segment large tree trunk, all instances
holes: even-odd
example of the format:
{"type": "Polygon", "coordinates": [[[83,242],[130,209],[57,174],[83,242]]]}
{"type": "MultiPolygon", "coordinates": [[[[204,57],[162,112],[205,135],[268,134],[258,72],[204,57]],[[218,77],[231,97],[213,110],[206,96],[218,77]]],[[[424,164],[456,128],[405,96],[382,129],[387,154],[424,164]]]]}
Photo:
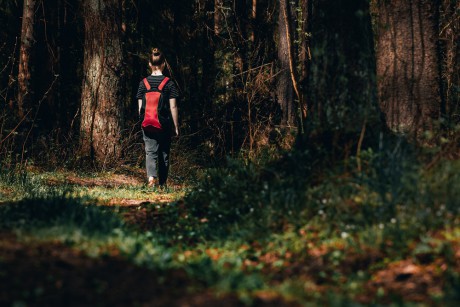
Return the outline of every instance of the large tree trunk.
{"type": "Polygon", "coordinates": [[[289,10],[289,4],[287,0],[279,0],[278,27],[278,65],[279,71],[277,81],[276,95],[282,114],[281,125],[295,126],[295,121],[296,113],[295,115],[294,96],[293,85],[291,77],[289,61],[289,54],[291,51],[289,47],[287,26],[289,29],[290,25],[286,25],[286,22],[284,12],[289,10]]]}
{"type": "Polygon", "coordinates": [[[34,17],[36,6],[36,0],[24,0],[21,35],[20,54],[19,62],[18,81],[18,113],[21,118],[27,109],[31,107],[30,104],[31,92],[30,84],[31,74],[29,65],[30,65],[31,50],[34,40],[33,34],[34,32],[34,17]]]}
{"type": "Polygon", "coordinates": [[[81,118],[80,137],[82,153],[86,156],[90,156],[99,165],[113,162],[121,156],[120,141],[123,123],[123,88],[122,77],[123,71],[122,62],[123,58],[121,36],[121,2],[117,0],[104,1],[100,0],[84,0],[85,26],[84,62],[84,76],[81,105],[81,118]]]}
{"type": "Polygon", "coordinates": [[[439,8],[436,1],[420,0],[409,1],[405,0],[391,1],[377,0],[377,14],[378,14],[376,51],[378,84],[380,104],[386,115],[387,125],[393,130],[417,136],[425,130],[433,129],[433,121],[439,118],[441,103],[440,74],[438,62],[437,45],[438,38],[436,13],[439,8]]]}
{"type": "Polygon", "coordinates": [[[363,141],[372,141],[377,139],[376,134],[380,132],[381,121],[376,94],[375,73],[375,58],[369,4],[367,0],[338,0],[333,2],[322,0],[313,0],[311,23],[312,36],[311,41],[312,59],[308,74],[309,113],[306,122],[306,130],[311,139],[319,142],[331,152],[339,155],[350,154],[349,150],[356,147],[358,154],[363,141]]]}

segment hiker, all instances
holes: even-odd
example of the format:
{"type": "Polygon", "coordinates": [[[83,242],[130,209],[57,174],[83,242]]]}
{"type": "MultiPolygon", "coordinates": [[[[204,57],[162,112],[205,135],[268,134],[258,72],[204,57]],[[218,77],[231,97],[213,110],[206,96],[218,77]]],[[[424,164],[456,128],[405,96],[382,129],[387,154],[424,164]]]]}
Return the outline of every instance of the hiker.
{"type": "Polygon", "coordinates": [[[167,181],[169,166],[169,158],[172,130],[173,129],[176,136],[179,136],[177,99],[179,96],[179,92],[175,82],[162,74],[166,63],[163,53],[157,48],[153,48],[149,57],[149,66],[151,70],[151,74],[140,82],[137,94],[139,113],[142,123],[143,140],[145,144],[146,160],[146,166],[148,181],[148,186],[154,188],[156,185],[165,186],[167,181]]]}

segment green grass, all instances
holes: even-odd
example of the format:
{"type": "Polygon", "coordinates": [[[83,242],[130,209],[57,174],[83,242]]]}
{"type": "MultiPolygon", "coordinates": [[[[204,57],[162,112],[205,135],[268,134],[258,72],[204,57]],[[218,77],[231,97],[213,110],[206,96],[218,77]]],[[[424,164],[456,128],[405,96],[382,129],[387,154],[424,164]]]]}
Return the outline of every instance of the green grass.
{"type": "MultiPolygon", "coordinates": [[[[428,170],[412,151],[401,149],[385,152],[363,151],[361,158],[362,170],[358,172],[354,158],[329,168],[314,166],[315,156],[310,152],[293,153],[275,162],[258,163],[229,160],[227,167],[207,171],[196,186],[153,192],[147,190],[143,184],[100,185],[92,186],[65,183],[66,173],[30,173],[2,174],[3,203],[0,207],[0,230],[15,233],[22,242],[61,242],[96,258],[112,257],[114,253],[139,266],[166,272],[182,270],[198,285],[194,292],[209,288],[216,293],[234,293],[243,302],[250,304],[264,299],[294,301],[304,304],[321,304],[347,306],[365,304],[413,304],[404,287],[393,293],[386,288],[392,286],[384,280],[376,291],[369,288],[373,281],[379,282],[379,272],[390,274],[393,267],[402,261],[411,261],[422,274],[432,266],[444,268],[428,275],[441,281],[441,292],[423,296],[426,304],[440,303],[449,304],[459,298],[460,272],[457,264],[460,251],[460,227],[458,200],[460,196],[460,161],[442,161],[428,170]],[[116,202],[124,199],[139,200],[139,204],[128,207],[117,206],[116,202]],[[116,205],[106,206],[113,199],[116,205]]],[[[105,180],[111,174],[79,177],[105,180]]],[[[414,280],[422,280],[423,275],[414,275],[414,280]]]]}
{"type": "Polygon", "coordinates": [[[137,200],[141,201],[148,200],[155,201],[160,195],[163,199],[172,201],[182,198],[189,189],[185,186],[171,186],[165,189],[156,188],[155,190],[149,189],[145,184],[134,179],[127,183],[111,182],[111,178],[115,175],[112,173],[77,174],[67,171],[43,172],[19,170],[12,171],[0,173],[0,200],[4,201],[18,201],[22,199],[45,195],[59,194],[64,194],[76,198],[87,198],[102,204],[112,200],[123,199],[137,200]],[[68,177],[73,178],[70,182],[68,177]]]}

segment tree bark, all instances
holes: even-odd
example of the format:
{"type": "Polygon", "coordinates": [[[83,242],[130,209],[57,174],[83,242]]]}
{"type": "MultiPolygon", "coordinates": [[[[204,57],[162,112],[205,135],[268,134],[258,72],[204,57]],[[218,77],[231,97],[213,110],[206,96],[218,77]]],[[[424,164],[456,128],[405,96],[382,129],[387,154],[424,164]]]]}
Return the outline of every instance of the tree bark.
{"type": "Polygon", "coordinates": [[[254,49],[254,44],[256,40],[257,22],[257,0],[252,0],[251,8],[250,21],[250,29],[249,40],[250,40],[253,47],[254,49]]]}
{"type": "Polygon", "coordinates": [[[123,57],[121,37],[121,2],[117,0],[104,1],[100,0],[84,0],[85,26],[84,62],[84,76],[81,103],[81,116],[80,139],[82,154],[89,157],[100,166],[116,161],[121,155],[120,139],[122,135],[123,119],[123,85],[122,81],[123,75],[123,57]]]}
{"type": "Polygon", "coordinates": [[[308,86],[309,110],[305,129],[312,140],[317,140],[333,154],[344,155],[350,154],[349,150],[356,146],[359,153],[359,146],[379,139],[377,135],[381,130],[381,121],[376,92],[374,42],[368,0],[339,0],[332,2],[324,0],[313,0],[311,23],[312,36],[311,41],[312,59],[308,74],[308,86]]]}
{"type": "Polygon", "coordinates": [[[416,137],[426,130],[434,129],[434,120],[439,119],[441,103],[441,95],[437,48],[438,35],[435,15],[438,8],[435,1],[419,0],[405,1],[407,0],[389,1],[377,0],[377,6],[378,14],[376,52],[377,70],[379,97],[381,108],[386,114],[386,121],[388,126],[395,131],[407,133],[416,137]]]}
{"type": "Polygon", "coordinates": [[[300,73],[299,82],[302,88],[306,88],[307,77],[308,73],[308,61],[311,60],[308,41],[307,41],[309,29],[308,30],[309,18],[309,12],[310,0],[300,0],[299,4],[301,11],[301,20],[299,20],[299,27],[301,31],[299,39],[300,43],[299,58],[301,66],[300,73]]]}
{"type": "Polygon", "coordinates": [[[446,0],[442,0],[441,3],[439,23],[440,46],[442,74],[444,86],[445,105],[441,109],[442,116],[448,119],[449,125],[454,125],[459,122],[460,108],[460,95],[458,95],[458,87],[460,83],[460,70],[458,69],[460,61],[460,2],[446,0]]]}
{"type": "Polygon", "coordinates": [[[289,9],[287,0],[279,0],[278,27],[278,65],[279,71],[277,81],[276,95],[282,114],[281,125],[295,126],[295,116],[296,118],[294,103],[294,93],[290,70],[290,62],[289,55],[291,51],[289,47],[290,47],[288,40],[288,31],[286,31],[286,23],[284,13],[289,9]]]}
{"type": "MultiPolygon", "coordinates": [[[[235,0],[233,4],[234,8],[234,25],[236,34],[234,38],[235,42],[233,48],[235,49],[234,53],[235,53],[234,63],[235,69],[235,73],[240,74],[243,76],[243,72],[247,70],[248,66],[247,59],[247,55],[248,47],[246,43],[247,39],[247,17],[246,0],[235,0]]],[[[236,88],[243,88],[244,84],[244,80],[241,80],[241,87],[236,88]]]]}
{"type": "Polygon", "coordinates": [[[214,31],[215,35],[219,35],[221,33],[222,29],[222,14],[223,0],[214,0],[214,31]]]}
{"type": "Polygon", "coordinates": [[[20,52],[18,76],[18,113],[20,117],[23,117],[26,110],[31,107],[30,104],[31,97],[30,78],[31,80],[30,62],[31,52],[34,41],[34,17],[36,6],[36,0],[24,0],[23,9],[20,52]]]}

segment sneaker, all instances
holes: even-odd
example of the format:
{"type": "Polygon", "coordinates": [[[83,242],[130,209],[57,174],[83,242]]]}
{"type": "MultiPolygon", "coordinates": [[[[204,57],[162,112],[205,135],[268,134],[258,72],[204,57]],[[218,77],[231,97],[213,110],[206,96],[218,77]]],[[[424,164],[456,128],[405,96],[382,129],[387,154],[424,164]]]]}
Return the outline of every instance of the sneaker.
{"type": "Polygon", "coordinates": [[[155,188],[156,184],[154,183],[156,182],[155,178],[151,179],[150,179],[148,183],[148,188],[155,188]]]}

